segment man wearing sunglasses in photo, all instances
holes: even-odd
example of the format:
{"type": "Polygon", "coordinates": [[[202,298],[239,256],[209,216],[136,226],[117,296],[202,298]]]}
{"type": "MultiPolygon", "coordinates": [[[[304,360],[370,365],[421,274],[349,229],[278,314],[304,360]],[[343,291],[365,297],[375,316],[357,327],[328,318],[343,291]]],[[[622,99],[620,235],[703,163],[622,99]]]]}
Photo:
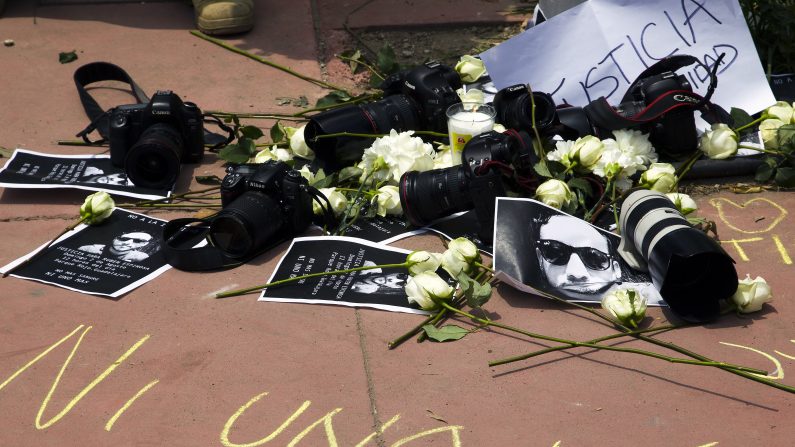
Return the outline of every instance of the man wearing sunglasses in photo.
{"type": "Polygon", "coordinates": [[[113,238],[110,244],[94,244],[81,246],[78,249],[85,252],[97,254],[124,261],[133,262],[143,261],[156,251],[159,245],[156,238],[146,232],[136,230],[119,235],[113,238]]]}
{"type": "Polygon", "coordinates": [[[540,270],[549,286],[572,299],[597,299],[612,286],[621,282],[621,266],[612,253],[611,242],[608,237],[581,219],[567,215],[551,215],[534,222],[536,231],[535,250],[540,270]]]}

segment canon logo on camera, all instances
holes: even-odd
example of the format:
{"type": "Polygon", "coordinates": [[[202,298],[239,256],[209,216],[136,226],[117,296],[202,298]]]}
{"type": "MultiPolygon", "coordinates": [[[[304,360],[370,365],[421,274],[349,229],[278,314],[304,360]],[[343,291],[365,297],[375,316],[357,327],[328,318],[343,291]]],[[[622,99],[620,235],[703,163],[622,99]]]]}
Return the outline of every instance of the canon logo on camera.
{"type": "Polygon", "coordinates": [[[691,96],[681,94],[673,95],[673,99],[678,102],[685,102],[695,104],[697,104],[700,100],[691,96]]]}

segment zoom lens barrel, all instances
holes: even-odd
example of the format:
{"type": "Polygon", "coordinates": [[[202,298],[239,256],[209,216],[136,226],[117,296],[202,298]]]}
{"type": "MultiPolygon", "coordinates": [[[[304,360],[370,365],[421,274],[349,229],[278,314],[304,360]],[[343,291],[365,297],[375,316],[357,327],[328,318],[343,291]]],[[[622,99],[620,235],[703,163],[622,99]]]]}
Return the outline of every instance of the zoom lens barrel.
{"type": "Polygon", "coordinates": [[[130,181],[137,186],[146,188],[159,189],[168,189],[174,184],[180,171],[184,142],[180,132],[172,126],[162,123],[157,123],[144,130],[137,142],[129,149],[124,162],[125,170],[130,181]]]}
{"type": "Polygon", "coordinates": [[[278,203],[263,193],[254,191],[249,191],[242,194],[219,212],[212,221],[209,232],[209,236],[212,243],[231,257],[242,258],[258,251],[268,243],[274,234],[281,229],[284,223],[284,217],[278,203]]]}
{"type": "Polygon", "coordinates": [[[472,209],[474,205],[469,190],[469,181],[467,175],[467,168],[463,166],[456,166],[448,168],[431,170],[424,172],[411,171],[404,173],[400,180],[399,190],[402,207],[409,221],[416,226],[423,226],[435,219],[457,212],[472,209]]]}

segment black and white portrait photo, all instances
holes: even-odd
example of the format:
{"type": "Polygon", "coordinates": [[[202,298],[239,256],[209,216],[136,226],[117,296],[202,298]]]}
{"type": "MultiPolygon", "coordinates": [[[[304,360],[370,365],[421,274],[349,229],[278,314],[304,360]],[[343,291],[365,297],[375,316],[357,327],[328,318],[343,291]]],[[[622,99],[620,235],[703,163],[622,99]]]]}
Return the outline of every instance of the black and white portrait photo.
{"type": "Polygon", "coordinates": [[[295,238],[268,282],[315,273],[349,269],[358,267],[371,266],[375,268],[342,274],[328,275],[307,278],[265,289],[258,300],[267,301],[318,304],[329,304],[356,307],[362,307],[401,312],[427,314],[416,305],[408,302],[405,287],[408,277],[407,269],[403,267],[380,268],[374,266],[403,263],[410,251],[386,246],[362,239],[348,237],[324,236],[295,238]]]}
{"type": "MultiPolygon", "coordinates": [[[[33,260],[13,271],[12,276],[52,284],[84,293],[118,297],[151,280],[170,268],[162,255],[159,236],[166,221],[122,209],[117,207],[110,216],[100,224],[91,226],[81,225],[61,238],[33,260]]],[[[0,270],[4,273],[24,261],[31,253],[5,266],[0,270]]]]}
{"type": "Polygon", "coordinates": [[[172,191],[138,187],[128,180],[124,168],[112,165],[109,155],[57,155],[40,153],[18,148],[0,171],[0,186],[7,188],[40,189],[72,188],[95,191],[105,191],[112,194],[144,199],[155,199],[168,197],[172,191]]]}
{"type": "Polygon", "coordinates": [[[565,299],[582,302],[599,302],[604,294],[614,287],[631,285],[646,295],[650,304],[657,304],[661,299],[652,285],[648,274],[631,269],[616,252],[621,238],[614,234],[596,227],[583,220],[533,200],[500,198],[498,202],[495,225],[495,247],[494,266],[509,283],[520,289],[531,292],[538,291],[565,299]]]}

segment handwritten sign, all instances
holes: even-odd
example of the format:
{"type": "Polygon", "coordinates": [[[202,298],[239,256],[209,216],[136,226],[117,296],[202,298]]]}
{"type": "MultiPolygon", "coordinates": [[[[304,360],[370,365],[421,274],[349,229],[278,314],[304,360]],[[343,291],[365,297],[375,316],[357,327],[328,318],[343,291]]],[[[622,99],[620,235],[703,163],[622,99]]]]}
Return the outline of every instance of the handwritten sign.
{"type": "MultiPolygon", "coordinates": [[[[503,88],[511,85],[529,83],[534,90],[552,94],[556,102],[582,106],[602,96],[615,106],[638,74],[661,59],[674,55],[692,55],[701,60],[705,66],[711,68],[722,53],[726,55],[718,74],[719,83],[712,100],[725,108],[738,107],[752,113],[762,110],[775,102],[737,0],[656,0],[639,2],[628,0],[589,0],[481,54],[496,87],[503,88]]],[[[703,66],[691,65],[676,72],[685,76],[696,92],[705,93],[709,83],[709,74],[703,66]]]]}

